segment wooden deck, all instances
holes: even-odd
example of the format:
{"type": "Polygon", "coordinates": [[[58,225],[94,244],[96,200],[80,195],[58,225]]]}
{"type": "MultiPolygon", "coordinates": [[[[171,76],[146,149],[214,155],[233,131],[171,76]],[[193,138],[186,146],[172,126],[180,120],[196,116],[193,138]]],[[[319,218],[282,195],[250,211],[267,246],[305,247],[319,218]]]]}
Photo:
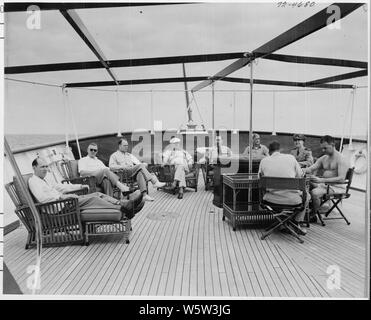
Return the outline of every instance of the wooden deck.
{"type": "MultiPolygon", "coordinates": [[[[90,246],[76,246],[44,249],[42,259],[41,294],[58,295],[106,295],[157,296],[231,296],[254,297],[330,297],[361,298],[365,296],[366,244],[364,219],[365,194],[353,190],[351,198],[344,202],[343,207],[351,221],[350,227],[342,220],[328,221],[325,227],[315,224],[311,225],[302,245],[292,237],[279,233],[272,235],[264,241],[260,240],[262,229],[239,228],[234,233],[230,224],[222,221],[222,210],[212,206],[212,192],[205,192],[202,181],[198,192],[188,191],[182,200],[161,191],[152,191],[151,195],[155,197],[155,202],[146,204],[144,210],[133,219],[133,231],[128,245],[118,237],[92,238],[90,246]],[[340,289],[328,289],[326,284],[328,279],[327,268],[334,265],[339,266],[341,273],[340,289]]],[[[25,250],[26,230],[21,227],[5,236],[4,260],[24,293],[31,293],[27,286],[27,267],[35,262],[35,249],[25,250]]]]}

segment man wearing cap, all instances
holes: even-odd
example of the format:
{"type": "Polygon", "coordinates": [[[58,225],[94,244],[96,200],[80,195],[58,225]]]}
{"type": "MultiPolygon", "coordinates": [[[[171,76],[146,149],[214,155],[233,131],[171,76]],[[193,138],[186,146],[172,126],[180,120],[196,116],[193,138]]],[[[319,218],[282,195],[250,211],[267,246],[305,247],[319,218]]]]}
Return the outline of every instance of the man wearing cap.
{"type": "MultiPolygon", "coordinates": [[[[260,138],[259,134],[255,133],[253,133],[252,139],[253,137],[252,155],[252,159],[255,160],[260,160],[264,158],[265,157],[269,156],[269,152],[268,148],[260,143],[260,138]]],[[[250,150],[250,146],[247,146],[242,155],[246,157],[249,157],[250,150]]]]}
{"type": "Polygon", "coordinates": [[[301,134],[294,134],[293,138],[295,147],[290,152],[296,159],[301,167],[308,167],[312,165],[314,161],[313,160],[312,153],[310,149],[305,147],[304,144],[305,140],[305,136],[301,134]]]}
{"type": "Polygon", "coordinates": [[[122,170],[131,177],[135,178],[139,186],[140,191],[143,195],[143,200],[148,201],[154,201],[154,199],[148,195],[147,186],[147,182],[149,181],[157,188],[163,187],[166,183],[159,182],[156,176],[151,174],[147,169],[147,163],[141,163],[135,156],[128,152],[128,141],[125,139],[121,139],[118,144],[120,149],[114,153],[110,157],[109,164],[109,168],[114,171],[117,170],[122,170]]]}
{"type": "Polygon", "coordinates": [[[174,182],[173,187],[179,187],[179,191],[178,198],[181,199],[183,198],[184,189],[186,186],[186,182],[185,178],[190,169],[190,167],[193,163],[192,156],[186,151],[180,147],[180,139],[175,137],[170,140],[171,147],[167,148],[163,154],[163,163],[165,164],[174,165],[175,167],[174,182]]]}
{"type": "Polygon", "coordinates": [[[119,177],[117,175],[110,171],[110,169],[104,165],[102,161],[97,158],[96,155],[98,151],[98,147],[96,143],[91,143],[88,147],[87,152],[87,156],[82,158],[78,162],[79,172],[82,177],[87,176],[95,176],[97,181],[97,186],[102,188],[104,193],[112,198],[113,194],[113,190],[112,186],[117,186],[121,192],[125,192],[130,191],[128,187],[119,181],[119,177]]]}

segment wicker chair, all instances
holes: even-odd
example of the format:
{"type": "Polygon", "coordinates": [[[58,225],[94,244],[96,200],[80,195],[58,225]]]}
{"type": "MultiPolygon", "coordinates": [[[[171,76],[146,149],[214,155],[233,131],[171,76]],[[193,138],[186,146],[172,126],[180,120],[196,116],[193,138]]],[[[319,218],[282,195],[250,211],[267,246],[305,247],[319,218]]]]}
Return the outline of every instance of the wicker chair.
{"type": "Polygon", "coordinates": [[[61,183],[65,183],[69,182],[73,184],[84,184],[89,186],[89,193],[97,192],[101,192],[102,190],[98,187],[96,185],[96,179],[94,176],[90,176],[82,177],[79,175],[78,166],[78,160],[62,160],[57,163],[57,166],[60,172],[65,179],[61,183]]]}
{"type": "MultiPolygon", "coordinates": [[[[129,191],[123,193],[122,192],[123,196],[129,197],[129,195],[139,189],[138,183],[137,182],[135,178],[128,175],[126,171],[122,170],[114,170],[110,170],[115,173],[119,177],[119,181],[125,184],[129,187],[129,191]]],[[[114,187],[114,197],[118,199],[122,198],[121,197],[121,191],[116,187],[114,187]]],[[[148,192],[148,181],[147,183],[147,194],[148,192]]]]}
{"type": "MultiPolygon", "coordinates": [[[[70,199],[55,201],[43,204],[35,203],[36,207],[38,211],[42,226],[42,238],[43,246],[53,246],[79,244],[83,244],[83,229],[79,207],[77,203],[77,199],[72,198],[70,199]]],[[[18,178],[14,177],[13,182],[6,184],[5,187],[13,202],[16,207],[14,211],[27,230],[28,234],[27,240],[25,248],[27,249],[36,245],[36,230],[34,218],[25,198],[21,190],[18,178]]],[[[32,174],[22,176],[27,186],[28,181],[32,174]]]]}
{"type": "MultiPolygon", "coordinates": [[[[59,246],[77,244],[89,245],[89,236],[118,234],[122,235],[128,244],[131,230],[131,220],[122,217],[122,213],[117,210],[97,210],[99,209],[81,211],[79,207],[77,199],[72,198],[46,203],[36,203],[34,198],[35,204],[41,219],[43,246],[59,246]]],[[[26,245],[26,249],[36,245],[35,239],[36,233],[35,223],[30,209],[26,204],[26,200],[19,186],[19,182],[15,176],[12,182],[7,184],[5,187],[16,207],[15,212],[28,231],[28,236],[26,245]]],[[[32,174],[22,176],[27,186],[28,181],[32,174]]],[[[84,188],[83,189],[86,193],[88,189],[84,188]]]]}
{"type": "MultiPolygon", "coordinates": [[[[160,189],[170,192],[174,194],[176,193],[176,191],[172,186],[172,184],[174,180],[175,169],[175,165],[164,165],[162,166],[157,166],[155,171],[154,169],[154,171],[160,181],[164,182],[167,184],[162,188],[157,188],[160,189]]],[[[197,164],[193,164],[190,170],[186,175],[186,187],[194,189],[196,193],[197,191],[199,172],[199,165],[197,164]]]]}
{"type": "Polygon", "coordinates": [[[209,190],[214,187],[213,186],[214,168],[212,164],[210,164],[210,162],[208,158],[207,157],[205,163],[201,165],[201,169],[203,176],[205,186],[205,190],[209,190]]]}

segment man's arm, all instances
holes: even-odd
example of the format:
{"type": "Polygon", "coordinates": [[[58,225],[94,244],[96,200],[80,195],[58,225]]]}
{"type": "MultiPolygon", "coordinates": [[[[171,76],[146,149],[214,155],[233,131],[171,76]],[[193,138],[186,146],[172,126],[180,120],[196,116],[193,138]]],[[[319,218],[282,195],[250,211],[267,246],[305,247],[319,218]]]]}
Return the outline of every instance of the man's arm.
{"type": "Polygon", "coordinates": [[[313,165],[313,159],[312,152],[310,150],[307,150],[306,154],[305,152],[305,160],[298,163],[302,166],[309,167],[312,165],[313,165]]]}
{"type": "Polygon", "coordinates": [[[264,144],[263,146],[263,155],[265,156],[269,156],[269,150],[264,144]]]}
{"type": "Polygon", "coordinates": [[[122,167],[117,160],[117,158],[115,154],[115,153],[111,155],[109,161],[109,168],[112,170],[118,170],[122,169],[122,167]]]}
{"type": "Polygon", "coordinates": [[[59,183],[54,186],[54,187],[57,191],[63,194],[66,193],[82,189],[82,188],[86,188],[89,189],[89,186],[87,185],[79,184],[63,183],[59,183]]]}
{"type": "Polygon", "coordinates": [[[304,176],[304,172],[297,160],[296,160],[294,156],[292,156],[293,158],[294,163],[295,167],[296,175],[297,178],[300,178],[304,176]]]}
{"type": "Polygon", "coordinates": [[[170,150],[166,150],[163,154],[163,164],[167,164],[169,160],[171,152],[170,150]]]}
{"type": "Polygon", "coordinates": [[[303,168],[304,173],[311,173],[317,170],[322,168],[322,163],[324,156],[323,156],[319,158],[314,164],[309,167],[305,168],[303,168]]]}
{"type": "Polygon", "coordinates": [[[130,154],[131,160],[135,166],[136,165],[137,165],[141,163],[133,154],[130,154]]]}
{"type": "Polygon", "coordinates": [[[193,163],[193,159],[191,155],[186,151],[184,151],[186,158],[187,163],[188,165],[192,165],[193,163]]]}

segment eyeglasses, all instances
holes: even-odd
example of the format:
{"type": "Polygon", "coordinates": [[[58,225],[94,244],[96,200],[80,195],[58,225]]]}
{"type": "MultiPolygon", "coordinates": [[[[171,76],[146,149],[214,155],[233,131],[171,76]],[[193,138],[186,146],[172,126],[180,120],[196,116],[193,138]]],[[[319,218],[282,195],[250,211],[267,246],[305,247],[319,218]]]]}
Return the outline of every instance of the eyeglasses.
{"type": "Polygon", "coordinates": [[[92,152],[97,152],[99,150],[95,149],[88,149],[92,152]]]}

